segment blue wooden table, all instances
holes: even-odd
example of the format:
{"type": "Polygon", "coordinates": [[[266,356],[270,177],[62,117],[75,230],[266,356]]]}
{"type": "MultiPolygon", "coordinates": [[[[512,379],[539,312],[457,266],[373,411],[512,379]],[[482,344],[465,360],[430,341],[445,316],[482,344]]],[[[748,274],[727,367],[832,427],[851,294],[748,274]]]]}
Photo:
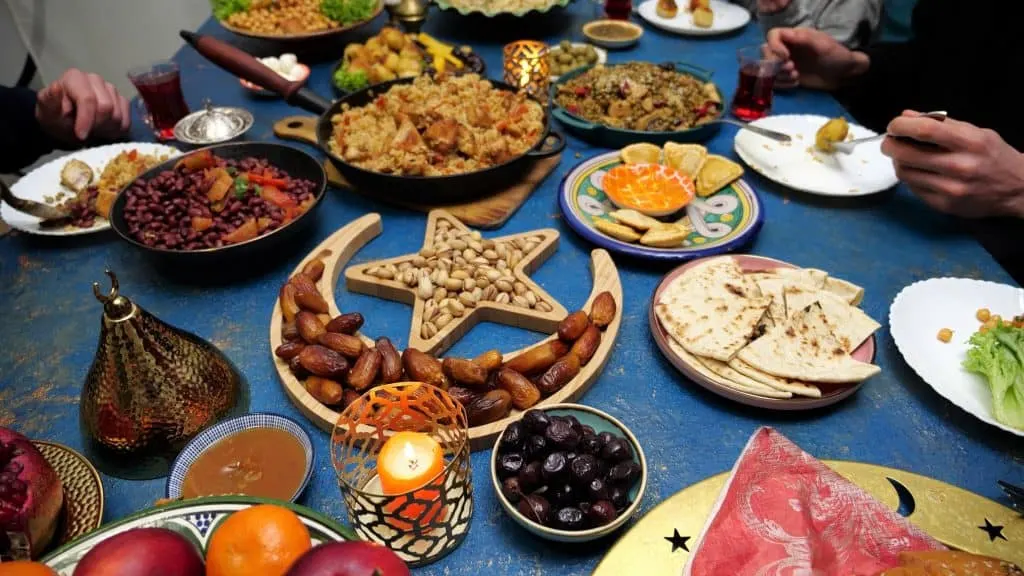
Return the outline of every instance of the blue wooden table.
{"type": "MultiPolygon", "coordinates": [[[[81,447],[76,401],[95,349],[102,309],[91,294],[91,281],[104,282],[104,266],[118,272],[123,293],[162,319],[212,340],[247,374],[252,388],[252,410],[280,412],[306,422],[285,396],[273,368],[267,336],[271,310],[280,284],[305,253],[343,224],[371,210],[383,214],[384,233],[356,256],[356,262],[406,253],[421,243],[426,216],[386,205],[355,194],[331,190],[311,231],[288,257],[260,276],[229,285],[184,284],[161,275],[141,254],[109,232],[85,238],[43,239],[14,233],[0,240],[0,300],[6,305],[0,329],[0,426],[12,426],[31,436],[81,447]]],[[[650,481],[641,513],[688,485],[730,468],[750,435],[760,425],[773,425],[819,458],[850,459],[911,470],[999,499],[995,480],[1023,481],[1024,442],[976,420],[939,397],[904,364],[886,328],[878,332],[878,363],[884,370],[853,397],[833,408],[803,414],[781,414],[743,407],[710,394],[681,376],[658,352],[647,329],[650,295],[668,267],[616,257],[625,291],[623,328],[606,370],[582,401],[607,411],[629,425],[643,445],[650,465],[650,481]]],[[[885,325],[889,304],[902,286],[936,275],[970,277],[1013,283],[980,246],[902,189],[859,201],[824,200],[791,192],[748,172],[746,177],[760,195],[768,216],[751,252],[825,270],[866,287],[865,311],[885,325]]],[[[549,544],[529,535],[504,514],[494,496],[488,474],[489,452],[473,454],[476,509],[469,537],[455,553],[418,574],[587,574],[596,564],[611,542],[576,547],[549,544]]],[[[603,151],[571,138],[561,164],[499,233],[504,234],[551,226],[562,232],[560,249],[533,277],[570,310],[582,304],[589,291],[588,246],[562,222],[555,197],[560,181],[576,162],[603,151]]],[[[593,4],[582,0],[568,10],[542,18],[494,23],[433,12],[425,30],[448,41],[472,45],[485,59],[492,75],[501,70],[500,44],[521,37],[581,39],[580,25],[593,15],[593,4]]],[[[712,70],[725,95],[733,92],[737,78],[735,48],[760,42],[761,31],[753,24],[735,36],[702,40],[684,39],[649,28],[635,50],[610,53],[610,62],[684,60],[712,70]]],[[[208,96],[218,104],[246,106],[256,114],[256,124],[248,138],[272,141],[272,123],[285,116],[300,113],[278,100],[255,100],[244,93],[237,80],[186,48],[178,54],[186,97],[194,109],[208,96]]],[[[400,349],[405,345],[411,314],[408,306],[341,291],[341,309],[364,311],[368,335],[389,335],[400,349]]],[[[347,522],[327,450],[328,436],[307,422],[318,449],[315,477],[302,503],[347,522]]],[[[104,476],[107,522],[147,507],[164,494],[164,480],[129,482],[104,476]]],[[[451,352],[469,357],[498,344],[508,351],[535,341],[539,335],[492,325],[477,326],[451,352]]],[[[832,98],[821,93],[799,92],[777,95],[775,112],[837,115],[844,112],[832,98]]],[[[329,61],[314,66],[310,86],[322,95],[330,95],[329,61]]],[[[712,152],[731,156],[735,129],[726,127],[708,145],[712,152]]],[[[200,30],[227,39],[230,35],[210,21],[200,30]]],[[[151,139],[143,126],[136,122],[136,139],[151,139]]],[[[361,35],[377,31],[382,20],[361,35]]]]}

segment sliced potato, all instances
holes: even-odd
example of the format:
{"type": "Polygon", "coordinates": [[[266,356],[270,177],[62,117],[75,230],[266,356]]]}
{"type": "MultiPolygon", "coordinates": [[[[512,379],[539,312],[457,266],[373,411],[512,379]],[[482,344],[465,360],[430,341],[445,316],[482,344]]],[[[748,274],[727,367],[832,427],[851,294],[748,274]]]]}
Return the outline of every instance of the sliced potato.
{"type": "Polygon", "coordinates": [[[648,143],[637,143],[629,145],[622,149],[620,153],[622,161],[627,164],[655,164],[659,163],[661,156],[661,150],[658,146],[648,143]]]}
{"type": "Polygon", "coordinates": [[[815,141],[815,147],[819,150],[825,152],[832,152],[834,143],[845,141],[849,132],[849,126],[845,118],[840,117],[829,120],[817,130],[815,141]]]}
{"type": "Polygon", "coordinates": [[[652,228],[664,225],[661,221],[634,210],[630,209],[620,209],[608,214],[619,223],[629,226],[637,230],[646,231],[652,228]]]}
{"type": "Polygon", "coordinates": [[[647,246],[663,248],[674,248],[680,246],[691,231],[682,226],[677,224],[668,224],[649,229],[640,239],[640,243],[647,246]]]}
{"type": "Polygon", "coordinates": [[[639,233],[630,227],[600,219],[594,219],[594,226],[601,232],[621,241],[632,243],[636,242],[642,237],[639,233]]]}
{"type": "Polygon", "coordinates": [[[713,12],[709,9],[699,8],[693,12],[693,22],[695,26],[702,28],[711,28],[713,25],[714,17],[713,12]]]}
{"type": "Polygon", "coordinates": [[[692,179],[695,179],[707,157],[707,149],[703,146],[696,144],[679,144],[672,142],[667,142],[664,147],[665,164],[683,173],[692,179]]]}
{"type": "Polygon", "coordinates": [[[701,197],[711,196],[729,184],[741,177],[744,171],[740,165],[724,157],[716,155],[708,155],[701,168],[695,180],[697,195],[701,197]]]}

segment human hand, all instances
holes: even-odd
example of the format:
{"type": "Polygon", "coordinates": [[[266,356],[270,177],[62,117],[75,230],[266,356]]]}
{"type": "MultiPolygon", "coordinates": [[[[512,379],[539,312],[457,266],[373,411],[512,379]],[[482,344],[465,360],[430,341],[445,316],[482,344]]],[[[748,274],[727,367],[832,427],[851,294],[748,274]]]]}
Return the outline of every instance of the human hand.
{"type": "Polygon", "coordinates": [[[771,14],[782,11],[791,4],[791,0],[757,0],[757,9],[760,14],[771,14]]]}
{"type": "Polygon", "coordinates": [[[36,117],[43,129],[54,138],[67,143],[79,144],[91,137],[114,139],[127,133],[131,119],[129,102],[118,93],[115,87],[96,74],[86,73],[73,68],[68,70],[56,81],[37,94],[36,117]]]}
{"type": "Polygon", "coordinates": [[[922,117],[915,111],[905,111],[903,115],[893,120],[886,129],[889,136],[903,136],[935,146],[926,147],[888,137],[882,143],[881,152],[893,159],[897,177],[928,204],[938,210],[969,218],[996,216],[1012,216],[1024,218],[1024,156],[1004,141],[996,132],[949,118],[941,122],[922,117]]]}
{"type": "MultiPolygon", "coordinates": [[[[784,61],[777,75],[775,85],[780,88],[790,88],[798,85],[810,88],[825,90],[834,90],[850,79],[865,72],[870,64],[868,55],[850,50],[824,32],[808,28],[776,28],[769,31],[763,49],[766,54],[770,54],[784,61]]],[[[789,0],[759,0],[759,2],[784,2],[789,0]]]]}

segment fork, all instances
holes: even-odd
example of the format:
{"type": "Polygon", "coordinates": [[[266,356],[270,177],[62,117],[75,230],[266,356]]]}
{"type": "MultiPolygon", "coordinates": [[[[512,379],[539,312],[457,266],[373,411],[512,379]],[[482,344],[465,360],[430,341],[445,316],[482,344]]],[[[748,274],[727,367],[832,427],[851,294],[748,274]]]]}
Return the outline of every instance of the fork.
{"type": "Polygon", "coordinates": [[[1005,481],[999,480],[997,483],[1009,499],[1012,507],[1017,511],[1024,515],[1024,488],[1019,487],[1005,481]]]}
{"type": "Polygon", "coordinates": [[[44,220],[55,220],[66,218],[69,214],[68,210],[62,207],[52,206],[38,202],[24,199],[16,197],[5,183],[0,180],[0,198],[6,203],[16,210],[22,212],[35,216],[44,220]]]}
{"type": "MultiPolygon", "coordinates": [[[[836,151],[845,154],[852,154],[856,146],[861,144],[868,143],[884,139],[888,134],[884,132],[874,136],[842,142],[833,143],[832,147],[836,151]]],[[[921,116],[941,122],[945,120],[947,116],[946,111],[938,111],[922,114],[921,116]]],[[[915,140],[905,137],[895,136],[896,139],[913,142],[915,140]]]]}

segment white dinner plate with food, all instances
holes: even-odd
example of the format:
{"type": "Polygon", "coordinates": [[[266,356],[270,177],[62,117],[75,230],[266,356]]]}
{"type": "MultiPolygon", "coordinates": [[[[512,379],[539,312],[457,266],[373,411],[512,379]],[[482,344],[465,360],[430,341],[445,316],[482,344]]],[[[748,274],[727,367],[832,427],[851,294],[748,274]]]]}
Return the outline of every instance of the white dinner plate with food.
{"type": "Polygon", "coordinates": [[[655,27],[679,34],[693,36],[708,36],[724,34],[740,29],[747,25],[751,19],[751,14],[741,6],[720,0],[710,0],[710,6],[713,16],[712,25],[708,27],[702,27],[695,24],[692,12],[688,10],[690,0],[676,0],[677,12],[674,18],[664,18],[657,13],[658,0],[647,0],[640,4],[637,10],[641,17],[655,27]]]}
{"type": "MultiPolygon", "coordinates": [[[[97,185],[107,164],[123,152],[135,151],[143,156],[173,156],[180,153],[177,149],[162,144],[135,142],[114,144],[75,151],[42,165],[20,179],[11,186],[11,191],[16,197],[52,205],[58,205],[74,197],[76,193],[62,183],[62,171],[69,162],[76,160],[88,166],[92,172],[91,185],[97,185]]],[[[72,226],[46,227],[38,217],[18,211],[5,203],[0,203],[0,217],[14,229],[31,234],[51,236],[71,236],[92,233],[109,229],[109,220],[97,216],[93,225],[87,229],[72,226]]]]}
{"type": "MultiPolygon", "coordinates": [[[[815,115],[781,115],[767,117],[751,123],[756,126],[788,134],[793,138],[789,143],[776,142],[741,128],[734,140],[734,148],[740,158],[757,173],[789,188],[823,196],[854,197],[878,193],[895,186],[898,182],[891,159],[880,153],[881,142],[872,142],[856,146],[852,154],[822,152],[815,147],[816,132],[831,118],[815,115]]],[[[856,139],[876,136],[875,132],[858,125],[850,124],[847,139],[856,139]]]]}
{"type": "Polygon", "coordinates": [[[978,312],[983,309],[1006,320],[1024,314],[1024,289],[994,282],[961,278],[935,278],[912,284],[904,288],[893,301],[889,315],[890,329],[896,345],[909,366],[941,396],[984,422],[1023,437],[1024,429],[1017,429],[997,420],[993,406],[993,396],[986,376],[966,370],[963,365],[971,348],[970,339],[983,325],[978,312]],[[950,331],[948,343],[941,340],[939,332],[950,331]]]}

